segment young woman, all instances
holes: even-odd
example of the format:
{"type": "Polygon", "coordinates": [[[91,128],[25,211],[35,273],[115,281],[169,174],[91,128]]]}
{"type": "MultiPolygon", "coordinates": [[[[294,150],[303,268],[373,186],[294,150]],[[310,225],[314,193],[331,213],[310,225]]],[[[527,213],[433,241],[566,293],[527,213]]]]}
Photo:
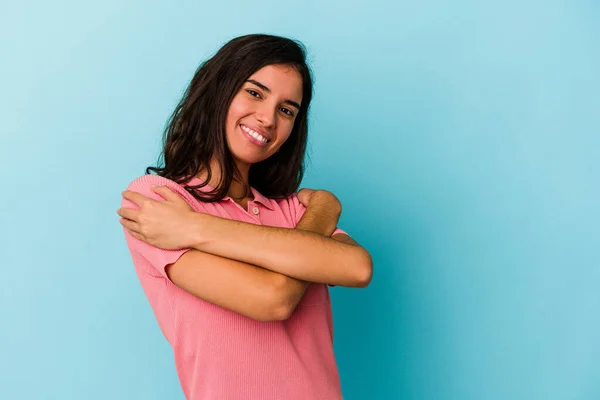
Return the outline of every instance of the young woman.
{"type": "Polygon", "coordinates": [[[304,189],[295,194],[302,179],[308,126],[308,112],[312,94],[312,79],[301,44],[286,38],[268,35],[248,35],[231,40],[197,70],[185,94],[173,114],[165,134],[164,166],[148,168],[145,175],[133,181],[123,195],[122,207],[118,212],[138,276],[162,331],[174,350],[176,368],[187,399],[268,400],[342,399],[341,388],[333,350],[333,328],[328,285],[367,287],[373,274],[370,254],[336,226],[342,210],[338,199],[328,191],[304,189]]]}

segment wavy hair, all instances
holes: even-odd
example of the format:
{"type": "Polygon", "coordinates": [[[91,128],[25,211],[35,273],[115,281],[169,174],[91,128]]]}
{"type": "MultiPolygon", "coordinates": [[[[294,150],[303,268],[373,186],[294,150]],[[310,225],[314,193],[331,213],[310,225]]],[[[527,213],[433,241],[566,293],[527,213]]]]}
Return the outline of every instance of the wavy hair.
{"type": "Polygon", "coordinates": [[[313,92],[312,74],[306,60],[306,51],[303,43],[283,37],[263,34],[252,34],[235,38],[228,42],[212,57],[199,66],[184,94],[168,121],[163,138],[163,148],[156,167],[147,167],[146,174],[152,172],[181,184],[202,172],[207,172],[207,181],[199,185],[185,187],[195,198],[204,202],[215,202],[226,196],[232,181],[240,176],[232,154],[227,145],[225,134],[225,125],[228,109],[234,97],[248,78],[258,70],[268,65],[288,65],[294,67],[302,76],[303,98],[290,136],[277,152],[267,159],[252,165],[249,172],[249,184],[268,198],[283,198],[298,190],[304,174],[304,163],[308,132],[308,114],[313,92]],[[210,161],[214,158],[218,161],[221,173],[219,184],[211,191],[200,191],[212,178],[210,161]]]}

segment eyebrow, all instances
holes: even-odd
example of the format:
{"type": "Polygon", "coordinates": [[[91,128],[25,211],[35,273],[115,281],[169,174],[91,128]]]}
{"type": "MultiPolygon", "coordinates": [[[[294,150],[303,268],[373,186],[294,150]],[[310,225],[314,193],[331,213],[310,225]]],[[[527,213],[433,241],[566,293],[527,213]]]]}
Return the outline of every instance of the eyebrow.
{"type": "MultiPolygon", "coordinates": [[[[271,93],[271,91],[268,87],[261,83],[257,81],[252,79],[247,79],[249,80],[245,81],[253,84],[257,86],[263,90],[268,93],[271,93]]],[[[287,99],[283,102],[293,106],[300,110],[300,104],[292,100],[287,99]]]]}

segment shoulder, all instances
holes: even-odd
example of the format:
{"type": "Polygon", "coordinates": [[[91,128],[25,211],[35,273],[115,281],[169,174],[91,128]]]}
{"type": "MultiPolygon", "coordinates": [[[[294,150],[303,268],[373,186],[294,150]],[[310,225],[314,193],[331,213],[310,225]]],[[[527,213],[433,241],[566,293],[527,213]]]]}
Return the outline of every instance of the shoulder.
{"type": "Polygon", "coordinates": [[[298,196],[296,192],[293,192],[293,193],[289,195],[280,201],[282,201],[286,203],[289,207],[298,208],[296,207],[301,206],[301,204],[298,198],[298,196]]]}
{"type": "Polygon", "coordinates": [[[200,207],[199,202],[187,191],[185,187],[169,179],[156,175],[148,174],[139,177],[135,179],[128,185],[127,190],[129,191],[138,193],[148,198],[156,200],[164,200],[160,195],[153,190],[153,186],[166,186],[174,192],[178,194],[183,198],[191,205],[195,208],[200,207]]]}
{"type": "Polygon", "coordinates": [[[299,201],[297,193],[294,192],[289,195],[283,198],[277,199],[272,201],[276,202],[278,208],[282,211],[284,215],[292,221],[294,226],[296,225],[304,213],[306,209],[299,201]]]}
{"type": "Polygon", "coordinates": [[[132,190],[149,188],[153,185],[165,186],[174,187],[180,187],[182,186],[171,180],[157,175],[151,174],[147,174],[136,178],[131,182],[127,188],[127,190],[132,190]]]}
{"type": "Polygon", "coordinates": [[[186,189],[181,185],[169,179],[156,175],[151,174],[147,174],[139,177],[135,179],[128,185],[127,190],[136,192],[140,193],[144,195],[150,195],[154,193],[152,189],[152,185],[161,186],[165,186],[178,193],[181,194],[187,193],[186,189]]]}
{"type": "Polygon", "coordinates": [[[294,192],[286,197],[278,198],[272,198],[268,200],[273,204],[276,204],[279,208],[284,209],[293,210],[297,210],[299,206],[302,207],[302,205],[299,200],[296,192],[294,192]]]}

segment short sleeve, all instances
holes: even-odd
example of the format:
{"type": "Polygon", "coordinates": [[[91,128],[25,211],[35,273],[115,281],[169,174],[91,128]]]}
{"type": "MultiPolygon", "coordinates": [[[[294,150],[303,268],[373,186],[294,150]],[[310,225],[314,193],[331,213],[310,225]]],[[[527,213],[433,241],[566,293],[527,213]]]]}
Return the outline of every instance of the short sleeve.
{"type": "Polygon", "coordinates": [[[337,229],[333,232],[332,236],[336,234],[340,233],[348,235],[346,232],[339,228],[335,228],[337,229]]]}
{"type": "MultiPolygon", "coordinates": [[[[161,275],[168,279],[165,269],[166,266],[175,262],[186,252],[191,249],[166,250],[156,247],[134,237],[124,228],[125,235],[127,244],[132,256],[136,269],[142,266],[138,264],[148,264],[161,275]]],[[[193,206],[192,201],[193,197],[181,186],[170,180],[156,175],[145,175],[135,180],[128,186],[127,190],[139,193],[146,197],[158,200],[165,200],[152,190],[152,185],[166,186],[181,195],[193,206]]],[[[140,209],[135,203],[123,198],[121,203],[122,207],[140,209]]]]}

